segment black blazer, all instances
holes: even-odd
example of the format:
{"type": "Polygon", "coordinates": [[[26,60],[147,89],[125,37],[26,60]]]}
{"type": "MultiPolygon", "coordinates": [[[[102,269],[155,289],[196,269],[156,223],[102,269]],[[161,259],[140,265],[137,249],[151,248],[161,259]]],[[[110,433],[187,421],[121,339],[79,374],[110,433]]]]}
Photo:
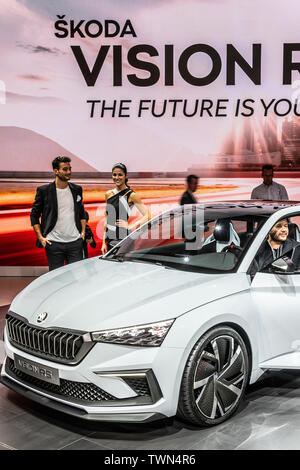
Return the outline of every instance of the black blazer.
{"type": "MultiPolygon", "coordinates": [[[[283,247],[281,256],[283,256],[288,253],[291,258],[295,265],[296,269],[300,269],[300,243],[292,239],[287,238],[285,242],[283,243],[283,247]]],[[[268,266],[274,261],[272,251],[268,242],[266,240],[262,245],[255,257],[259,270],[263,270],[268,266]]]]}
{"type": "Polygon", "coordinates": [[[197,203],[197,201],[195,197],[188,191],[188,190],[184,192],[181,197],[180,204],[181,205],[197,203]]]}
{"type": "MultiPolygon", "coordinates": [[[[52,231],[56,224],[58,215],[58,207],[55,181],[52,183],[38,187],[36,193],[35,200],[33,204],[30,216],[32,226],[40,223],[42,236],[46,237],[48,233],[52,231]]],[[[68,183],[74,200],[75,222],[77,228],[80,233],[82,231],[81,220],[85,218],[83,201],[82,200],[82,187],[72,183],[68,183]]],[[[41,248],[42,246],[38,239],[36,245],[41,248]]]]}

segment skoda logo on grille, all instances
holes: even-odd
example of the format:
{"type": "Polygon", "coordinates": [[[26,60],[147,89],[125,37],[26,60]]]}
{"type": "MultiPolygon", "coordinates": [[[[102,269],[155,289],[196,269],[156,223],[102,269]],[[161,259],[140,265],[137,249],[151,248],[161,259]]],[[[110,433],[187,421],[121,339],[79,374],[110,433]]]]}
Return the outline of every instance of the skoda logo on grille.
{"type": "Polygon", "coordinates": [[[47,312],[42,312],[44,313],[40,313],[37,317],[37,322],[40,323],[42,322],[47,318],[48,314],[47,312]]]}

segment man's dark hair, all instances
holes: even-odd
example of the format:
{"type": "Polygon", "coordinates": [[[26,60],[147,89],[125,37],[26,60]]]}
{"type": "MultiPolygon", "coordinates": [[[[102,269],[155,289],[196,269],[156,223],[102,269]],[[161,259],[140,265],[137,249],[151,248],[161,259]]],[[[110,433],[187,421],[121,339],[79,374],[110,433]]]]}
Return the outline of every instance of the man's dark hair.
{"type": "Polygon", "coordinates": [[[62,163],[70,163],[71,161],[71,159],[69,157],[65,156],[57,156],[52,162],[52,166],[54,171],[55,169],[59,170],[59,164],[62,163]]]}
{"type": "Polygon", "coordinates": [[[265,170],[272,170],[274,173],[274,169],[273,165],[269,164],[266,164],[262,166],[262,172],[265,170]]]}
{"type": "Polygon", "coordinates": [[[191,183],[192,179],[197,179],[198,181],[198,176],[194,175],[195,174],[191,174],[187,176],[186,181],[188,184],[191,183]]]}

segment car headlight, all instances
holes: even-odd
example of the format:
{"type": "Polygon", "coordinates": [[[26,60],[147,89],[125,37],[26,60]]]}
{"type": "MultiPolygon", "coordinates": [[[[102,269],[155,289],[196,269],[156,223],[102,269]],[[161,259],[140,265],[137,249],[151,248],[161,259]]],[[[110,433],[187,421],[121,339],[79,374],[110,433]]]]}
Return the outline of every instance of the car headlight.
{"type": "Polygon", "coordinates": [[[174,319],[143,325],[139,325],[131,327],[100,331],[91,333],[93,341],[138,346],[148,346],[153,347],[160,346],[168,332],[174,321],[174,319]]]}

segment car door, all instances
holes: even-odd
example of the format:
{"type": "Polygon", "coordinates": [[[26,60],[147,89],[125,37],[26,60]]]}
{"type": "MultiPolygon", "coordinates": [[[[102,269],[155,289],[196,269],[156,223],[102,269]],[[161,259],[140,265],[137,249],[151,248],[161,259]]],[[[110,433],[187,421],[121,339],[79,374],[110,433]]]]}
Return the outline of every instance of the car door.
{"type": "MultiPolygon", "coordinates": [[[[259,359],[260,363],[268,362],[265,365],[271,366],[268,368],[300,368],[300,272],[285,273],[271,272],[257,272],[252,279],[251,288],[251,296],[254,308],[257,313],[256,317],[260,348],[259,359]]],[[[298,213],[293,217],[289,218],[290,223],[299,226],[300,218],[298,213]]]]}

